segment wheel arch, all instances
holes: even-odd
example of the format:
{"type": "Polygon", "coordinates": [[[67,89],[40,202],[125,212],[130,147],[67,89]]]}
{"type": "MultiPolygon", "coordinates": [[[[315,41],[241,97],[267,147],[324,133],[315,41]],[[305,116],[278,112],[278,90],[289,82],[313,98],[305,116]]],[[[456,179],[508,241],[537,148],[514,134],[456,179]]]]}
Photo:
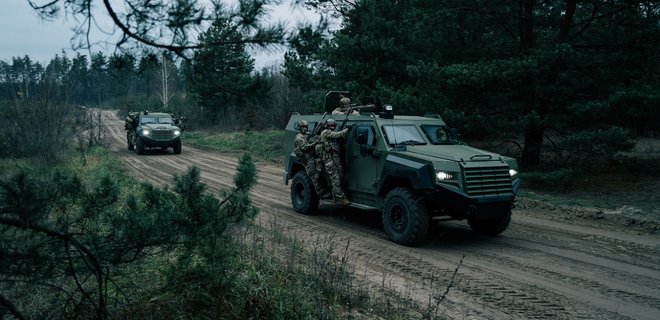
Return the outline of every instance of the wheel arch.
{"type": "Polygon", "coordinates": [[[410,179],[402,177],[394,176],[387,176],[382,179],[382,183],[379,192],[379,197],[383,198],[392,190],[398,187],[404,187],[412,191],[414,191],[413,185],[410,180],[410,179]]]}
{"type": "Polygon", "coordinates": [[[416,159],[410,159],[395,155],[388,155],[380,178],[378,191],[377,193],[380,197],[384,197],[388,192],[397,187],[405,187],[415,192],[419,192],[424,189],[431,190],[435,189],[435,177],[432,162],[416,159]]]}
{"type": "Polygon", "coordinates": [[[288,185],[289,180],[293,179],[296,173],[297,173],[302,170],[304,171],[305,170],[304,166],[300,161],[298,158],[291,154],[287,163],[285,182],[285,185],[288,185]]]}

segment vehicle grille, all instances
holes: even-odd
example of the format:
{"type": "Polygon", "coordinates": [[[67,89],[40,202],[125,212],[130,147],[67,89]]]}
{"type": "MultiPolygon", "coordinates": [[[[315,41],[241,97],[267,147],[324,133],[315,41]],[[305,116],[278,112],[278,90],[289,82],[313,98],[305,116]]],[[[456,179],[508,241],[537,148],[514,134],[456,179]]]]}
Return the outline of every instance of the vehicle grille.
{"type": "Polygon", "coordinates": [[[152,139],[157,140],[170,140],[174,138],[174,135],[172,130],[153,130],[152,133],[152,139]]]}
{"type": "Polygon", "coordinates": [[[504,166],[502,167],[489,167],[471,168],[465,167],[465,175],[467,194],[474,196],[485,196],[507,194],[512,193],[512,181],[509,172],[509,166],[504,166]]]}

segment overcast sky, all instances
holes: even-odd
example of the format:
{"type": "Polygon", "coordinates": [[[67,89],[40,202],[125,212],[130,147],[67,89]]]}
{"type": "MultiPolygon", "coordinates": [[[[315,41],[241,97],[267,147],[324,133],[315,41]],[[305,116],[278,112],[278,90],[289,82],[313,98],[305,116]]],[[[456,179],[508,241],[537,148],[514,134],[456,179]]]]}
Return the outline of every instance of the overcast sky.
{"type": "MultiPolygon", "coordinates": [[[[74,20],[69,16],[67,21],[63,18],[52,21],[42,21],[30,6],[27,0],[1,0],[0,9],[0,60],[10,62],[13,57],[22,57],[27,55],[35,61],[40,62],[45,65],[57,54],[65,50],[70,58],[76,54],[71,50],[71,39],[73,35],[74,20]]],[[[284,4],[273,11],[273,16],[278,19],[290,21],[291,26],[297,21],[306,20],[318,20],[317,16],[300,8],[293,9],[290,5],[284,4]]],[[[281,62],[284,50],[271,50],[270,52],[253,54],[256,69],[281,62]]],[[[95,47],[92,52],[103,51],[108,54],[113,53],[113,48],[95,47]]],[[[95,40],[107,40],[102,34],[97,32],[95,40]]]]}

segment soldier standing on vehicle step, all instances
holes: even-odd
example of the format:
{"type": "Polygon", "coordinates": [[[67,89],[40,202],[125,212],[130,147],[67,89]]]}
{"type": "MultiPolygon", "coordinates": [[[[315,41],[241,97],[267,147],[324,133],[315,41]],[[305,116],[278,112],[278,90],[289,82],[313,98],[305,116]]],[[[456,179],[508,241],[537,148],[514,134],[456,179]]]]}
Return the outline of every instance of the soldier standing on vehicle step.
{"type": "Polygon", "coordinates": [[[323,163],[327,173],[331,181],[333,195],[335,202],[345,205],[349,205],[350,201],[346,197],[341,187],[341,178],[343,175],[343,170],[339,155],[340,147],[338,139],[343,138],[347,135],[350,127],[336,132],[334,131],[336,127],[336,121],[333,119],[328,119],[325,125],[325,129],[321,132],[320,141],[323,145],[323,163]]]}
{"type": "Polygon", "coordinates": [[[317,170],[315,150],[316,143],[309,141],[308,121],[302,120],[299,123],[299,132],[294,139],[294,153],[303,164],[308,175],[312,181],[314,187],[317,194],[321,195],[324,189],[320,187],[319,176],[319,170],[317,170]]]}

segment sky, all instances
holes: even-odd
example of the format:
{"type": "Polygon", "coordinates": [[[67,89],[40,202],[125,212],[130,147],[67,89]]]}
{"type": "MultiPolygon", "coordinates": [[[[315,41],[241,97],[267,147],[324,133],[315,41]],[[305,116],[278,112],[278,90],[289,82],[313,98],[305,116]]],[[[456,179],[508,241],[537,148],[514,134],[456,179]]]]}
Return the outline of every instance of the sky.
{"type": "MultiPolygon", "coordinates": [[[[71,39],[74,34],[73,28],[76,20],[69,16],[67,21],[62,17],[54,21],[42,21],[37,14],[30,6],[27,0],[1,0],[0,9],[0,60],[10,62],[13,57],[21,57],[28,55],[34,61],[38,61],[45,65],[53,58],[64,50],[70,58],[76,55],[72,48],[71,39]]],[[[273,16],[277,19],[287,21],[291,26],[299,21],[318,21],[318,15],[300,8],[293,9],[286,0],[284,4],[274,9],[273,16]]],[[[251,53],[255,61],[256,71],[266,66],[277,65],[282,61],[284,49],[273,49],[266,52],[257,52],[251,53]]],[[[112,54],[114,47],[107,48],[99,47],[92,48],[93,52],[101,51],[107,54],[112,54]]],[[[94,41],[107,40],[107,36],[97,32],[91,35],[94,41]]],[[[107,17],[105,29],[110,31],[110,21],[107,17]]],[[[102,1],[97,1],[98,6],[102,1]]],[[[86,54],[87,50],[80,53],[86,54]]]]}

